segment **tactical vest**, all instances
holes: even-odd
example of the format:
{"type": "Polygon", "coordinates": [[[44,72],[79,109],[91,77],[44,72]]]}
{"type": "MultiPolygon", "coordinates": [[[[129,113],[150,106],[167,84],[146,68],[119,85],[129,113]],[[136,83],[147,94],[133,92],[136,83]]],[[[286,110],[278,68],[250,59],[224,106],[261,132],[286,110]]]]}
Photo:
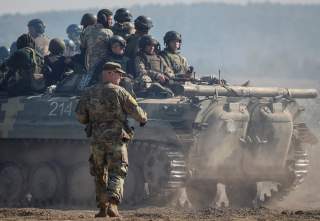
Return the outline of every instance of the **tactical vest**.
{"type": "MultiPolygon", "coordinates": [[[[37,53],[34,49],[27,47],[24,48],[19,50],[27,54],[29,58],[28,61],[28,67],[19,67],[16,69],[9,70],[11,71],[12,78],[8,80],[8,90],[11,86],[14,90],[29,91],[33,91],[37,92],[43,90],[45,86],[42,73],[41,73],[43,66],[43,58],[39,55],[37,53]]],[[[17,94],[20,91],[16,91],[17,94]]]]}
{"type": "Polygon", "coordinates": [[[92,131],[93,139],[97,142],[107,142],[111,140],[118,140],[129,136],[125,130],[126,122],[126,115],[122,108],[121,104],[119,100],[119,89],[115,86],[109,83],[107,84],[99,84],[94,87],[90,89],[90,98],[88,101],[90,121],[92,125],[92,131]]]}
{"type": "Polygon", "coordinates": [[[183,71],[183,58],[178,54],[171,53],[165,50],[161,54],[164,59],[169,66],[173,70],[175,74],[180,73],[183,71]]]}
{"type": "Polygon", "coordinates": [[[139,55],[141,56],[145,65],[145,68],[148,70],[150,70],[162,73],[164,72],[164,66],[162,61],[160,57],[161,56],[155,55],[150,55],[143,54],[139,55]]]}

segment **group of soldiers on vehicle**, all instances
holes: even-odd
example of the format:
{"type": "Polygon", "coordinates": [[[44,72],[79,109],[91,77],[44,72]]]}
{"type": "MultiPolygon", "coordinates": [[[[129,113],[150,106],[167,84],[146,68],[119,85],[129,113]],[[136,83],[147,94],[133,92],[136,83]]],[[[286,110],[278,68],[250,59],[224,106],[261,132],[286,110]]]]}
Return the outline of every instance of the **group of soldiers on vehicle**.
{"type": "Polygon", "coordinates": [[[114,13],[108,9],[102,9],[95,15],[88,13],[84,14],[79,25],[73,24],[67,27],[66,32],[69,39],[63,41],[58,38],[49,39],[45,34],[46,27],[43,21],[39,19],[33,19],[28,24],[28,34],[23,34],[12,44],[10,52],[4,47],[0,48],[0,89],[7,92],[9,96],[25,95],[42,92],[49,86],[58,84],[67,76],[73,73],[84,73],[90,76],[86,82],[86,86],[99,82],[103,65],[107,62],[118,62],[126,73],[122,78],[120,85],[127,89],[132,96],[142,96],[171,97],[173,93],[168,86],[168,81],[178,76],[190,77],[193,70],[188,65],[187,61],[179,52],[182,41],[181,35],[175,31],[170,31],[165,34],[164,39],[165,49],[161,51],[159,42],[148,33],[153,26],[151,18],[141,15],[133,21],[133,17],[128,9],[120,8],[114,13]],[[26,43],[18,46],[18,42],[24,41],[26,43]],[[19,56],[21,53],[25,55],[22,60],[19,56]],[[18,64],[23,61],[24,65],[18,64]]]}
{"type": "Polygon", "coordinates": [[[174,95],[168,82],[178,76],[190,77],[193,70],[188,65],[187,61],[179,52],[182,41],[181,35],[174,31],[167,32],[164,37],[165,49],[161,52],[159,42],[148,33],[153,26],[151,18],[141,15],[133,21],[133,17],[128,9],[120,8],[114,14],[108,9],[102,9],[95,15],[88,13],[84,14],[79,25],[73,24],[67,27],[68,40],[62,40],[58,38],[49,39],[45,34],[46,25],[39,19],[33,19],[28,24],[28,33],[20,36],[11,46],[9,51],[5,47],[0,48],[1,61],[0,66],[0,90],[5,92],[10,96],[30,95],[43,92],[47,88],[51,88],[62,83],[69,76],[79,76],[84,87],[88,89],[83,92],[76,109],[76,114],[79,122],[86,125],[87,136],[91,138],[90,173],[95,177],[96,197],[97,205],[100,210],[96,217],[104,217],[108,215],[112,217],[119,216],[117,205],[121,202],[123,195],[123,185],[128,169],[128,158],[127,149],[128,141],[133,137],[133,130],[127,125],[127,114],[136,119],[143,127],[147,122],[147,115],[139,106],[135,99],[136,95],[141,96],[169,97],[174,95]]]}

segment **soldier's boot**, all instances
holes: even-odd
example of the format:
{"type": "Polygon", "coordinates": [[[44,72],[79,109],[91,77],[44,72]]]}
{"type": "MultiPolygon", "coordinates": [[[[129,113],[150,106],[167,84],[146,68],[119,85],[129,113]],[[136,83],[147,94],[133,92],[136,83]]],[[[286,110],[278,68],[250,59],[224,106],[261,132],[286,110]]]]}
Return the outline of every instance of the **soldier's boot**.
{"type": "Polygon", "coordinates": [[[95,213],[95,218],[104,217],[106,217],[107,216],[106,211],[106,207],[105,206],[101,206],[99,211],[96,215],[95,213]]]}
{"type": "Polygon", "coordinates": [[[109,203],[108,209],[107,210],[107,214],[111,217],[120,217],[120,215],[118,209],[118,205],[117,205],[118,203],[113,200],[112,199],[109,203]]]}

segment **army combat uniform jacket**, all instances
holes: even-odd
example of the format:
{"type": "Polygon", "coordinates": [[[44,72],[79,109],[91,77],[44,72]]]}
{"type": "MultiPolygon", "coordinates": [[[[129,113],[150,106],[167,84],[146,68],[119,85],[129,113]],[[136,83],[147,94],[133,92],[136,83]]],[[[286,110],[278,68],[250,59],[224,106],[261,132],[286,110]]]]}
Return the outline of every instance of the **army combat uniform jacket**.
{"type": "Polygon", "coordinates": [[[175,53],[172,53],[166,49],[161,52],[161,55],[166,63],[173,71],[175,75],[183,75],[188,73],[189,66],[186,58],[182,56],[179,52],[175,53]]]}
{"type": "Polygon", "coordinates": [[[43,59],[33,48],[26,47],[16,51],[4,64],[8,70],[5,79],[6,88],[9,95],[10,96],[24,95],[36,92],[41,92],[44,88],[44,84],[42,72],[43,64],[43,59]]]}
{"type": "Polygon", "coordinates": [[[39,36],[34,39],[36,47],[36,51],[42,56],[44,57],[45,56],[49,54],[49,46],[50,40],[47,36],[43,35],[41,35],[39,36]]]}
{"type": "Polygon", "coordinates": [[[158,82],[159,78],[160,75],[164,75],[169,79],[174,77],[174,73],[166,63],[162,57],[156,54],[152,55],[148,55],[142,52],[138,53],[135,59],[135,69],[136,75],[139,79],[143,79],[147,76],[151,78],[152,82],[158,82]]]}
{"type": "Polygon", "coordinates": [[[101,24],[97,23],[97,24],[89,26],[84,30],[81,36],[81,46],[85,51],[85,65],[88,72],[92,74],[95,69],[97,64],[106,56],[108,48],[108,42],[110,38],[113,34],[111,30],[106,28],[101,24]]]}
{"type": "Polygon", "coordinates": [[[146,116],[145,112],[139,107],[136,101],[126,90],[119,86],[110,83],[104,84],[101,83],[90,88],[80,99],[77,110],[77,115],[81,118],[81,122],[86,124],[90,122],[92,125],[92,138],[93,142],[102,142],[118,141],[124,139],[129,139],[131,138],[126,125],[127,115],[129,115],[139,122],[143,121],[146,116]]]}
{"type": "Polygon", "coordinates": [[[92,125],[92,135],[91,150],[92,154],[90,160],[91,167],[90,172],[95,178],[96,194],[97,206],[105,209],[107,201],[111,199],[119,203],[123,196],[123,187],[128,168],[127,140],[131,139],[133,134],[126,124],[127,115],[129,115],[139,122],[146,122],[147,115],[138,105],[136,101],[126,90],[119,86],[110,83],[104,84],[101,83],[89,89],[81,98],[76,109],[78,120],[82,123],[92,125]],[[106,179],[105,171],[107,169],[108,179],[106,179]]]}

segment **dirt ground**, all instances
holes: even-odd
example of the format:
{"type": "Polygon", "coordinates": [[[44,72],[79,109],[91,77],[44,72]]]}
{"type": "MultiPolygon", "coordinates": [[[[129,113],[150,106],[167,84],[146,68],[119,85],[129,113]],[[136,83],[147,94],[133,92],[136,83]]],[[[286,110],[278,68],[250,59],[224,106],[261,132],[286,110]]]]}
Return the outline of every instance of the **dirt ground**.
{"type": "Polygon", "coordinates": [[[162,221],[199,220],[213,220],[222,221],[226,220],[243,221],[258,221],[281,220],[285,221],[288,220],[292,221],[309,220],[320,220],[320,210],[310,210],[306,211],[298,210],[293,211],[285,210],[273,210],[264,208],[258,209],[206,209],[195,211],[188,211],[169,208],[149,207],[151,208],[143,208],[135,210],[131,210],[121,211],[122,219],[116,218],[103,218],[95,219],[93,218],[95,211],[81,210],[71,210],[65,211],[61,210],[39,209],[6,209],[4,208],[0,209],[0,221],[9,221],[26,220],[30,221],[41,220],[115,220],[148,221],[162,221]]]}

